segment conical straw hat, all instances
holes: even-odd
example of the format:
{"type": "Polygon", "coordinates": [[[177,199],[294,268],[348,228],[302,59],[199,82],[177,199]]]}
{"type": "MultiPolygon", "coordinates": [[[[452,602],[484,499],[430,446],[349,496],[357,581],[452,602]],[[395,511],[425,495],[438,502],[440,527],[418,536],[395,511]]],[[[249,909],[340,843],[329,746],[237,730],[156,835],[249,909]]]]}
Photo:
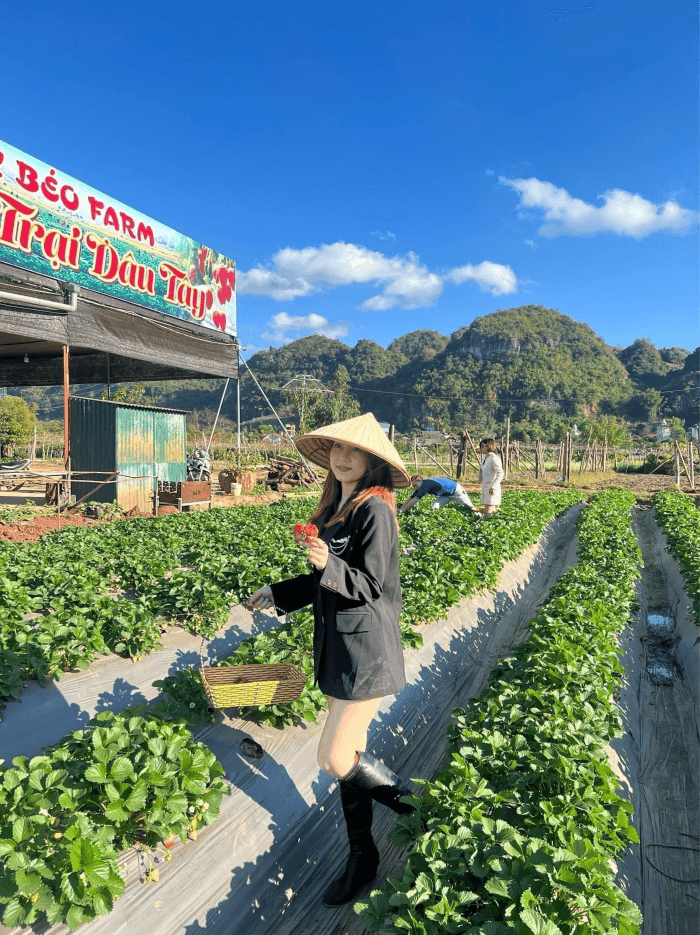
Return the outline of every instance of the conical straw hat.
{"type": "Polygon", "coordinates": [[[339,441],[356,446],[387,462],[391,471],[394,487],[400,488],[410,486],[410,478],[397,451],[389,440],[372,413],[369,413],[323,427],[295,439],[296,446],[303,456],[321,467],[328,469],[330,465],[329,458],[331,444],[335,441],[339,441]]]}

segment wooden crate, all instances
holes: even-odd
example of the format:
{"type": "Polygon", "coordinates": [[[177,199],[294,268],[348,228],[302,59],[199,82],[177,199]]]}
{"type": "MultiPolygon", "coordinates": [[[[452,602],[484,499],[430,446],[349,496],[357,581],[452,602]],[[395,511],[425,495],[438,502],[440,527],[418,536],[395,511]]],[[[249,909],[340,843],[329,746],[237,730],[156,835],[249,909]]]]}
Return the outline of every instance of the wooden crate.
{"type": "Polygon", "coordinates": [[[174,482],[165,482],[159,481],[157,497],[159,505],[175,505],[181,512],[185,507],[206,502],[211,508],[212,494],[211,483],[200,481],[174,482]]]}

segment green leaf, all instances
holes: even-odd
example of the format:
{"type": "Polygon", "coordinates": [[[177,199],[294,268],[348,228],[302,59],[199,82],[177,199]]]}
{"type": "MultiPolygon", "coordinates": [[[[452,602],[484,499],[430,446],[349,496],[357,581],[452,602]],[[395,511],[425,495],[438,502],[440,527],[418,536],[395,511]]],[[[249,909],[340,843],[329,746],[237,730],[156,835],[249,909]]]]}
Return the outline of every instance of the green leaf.
{"type": "Polygon", "coordinates": [[[111,765],[110,770],[110,776],[117,781],[125,781],[133,772],[133,767],[131,761],[126,757],[122,756],[115,759],[111,765]]]}
{"type": "Polygon", "coordinates": [[[73,931],[77,930],[83,922],[83,910],[78,905],[73,905],[68,911],[66,917],[66,922],[69,928],[73,931]]]}
{"type": "Polygon", "coordinates": [[[18,869],[15,874],[15,879],[18,890],[24,895],[30,895],[38,891],[41,884],[41,878],[38,874],[29,872],[23,869],[18,869]]]}
{"type": "Polygon", "coordinates": [[[530,909],[523,909],[520,913],[520,918],[533,935],[562,935],[561,929],[551,921],[546,919],[541,915],[530,909]]]}
{"type": "Polygon", "coordinates": [[[25,909],[19,900],[15,898],[8,903],[3,913],[2,924],[8,928],[14,928],[22,924],[27,914],[25,909]]]}
{"type": "Polygon", "coordinates": [[[16,843],[20,843],[28,837],[29,827],[29,823],[27,819],[20,816],[13,821],[12,826],[12,832],[13,838],[16,843]]]}
{"type": "Polygon", "coordinates": [[[125,808],[125,804],[121,799],[109,804],[105,809],[105,816],[112,821],[120,823],[126,821],[130,816],[130,811],[125,808]]]}
{"type": "Polygon", "coordinates": [[[73,871],[77,872],[82,871],[87,867],[93,866],[94,858],[94,849],[92,844],[83,838],[74,841],[71,846],[69,854],[73,871]]]}
{"type": "Polygon", "coordinates": [[[101,783],[106,783],[108,780],[107,770],[105,764],[101,762],[90,764],[90,766],[85,770],[85,779],[90,782],[101,783]]]}

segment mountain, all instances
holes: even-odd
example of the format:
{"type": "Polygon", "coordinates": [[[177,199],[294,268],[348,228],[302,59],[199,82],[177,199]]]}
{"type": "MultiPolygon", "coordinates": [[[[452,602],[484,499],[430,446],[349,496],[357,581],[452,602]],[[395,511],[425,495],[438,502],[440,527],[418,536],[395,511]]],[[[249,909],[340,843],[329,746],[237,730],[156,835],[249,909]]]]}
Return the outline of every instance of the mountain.
{"type": "MultiPolygon", "coordinates": [[[[248,369],[252,372],[284,420],[294,417],[283,386],[304,373],[329,385],[341,366],[347,369],[351,390],[364,410],[406,432],[434,421],[445,427],[469,426],[476,431],[494,431],[510,415],[514,437],[550,436],[572,421],[608,414],[632,421],[654,421],[657,417],[676,415],[695,425],[700,417],[699,349],[692,353],[680,347],[658,348],[642,337],[624,349],[608,346],[589,326],[543,306],[528,305],[501,310],[478,318],[448,336],[424,328],[399,337],[386,348],[365,338],[352,347],[334,339],[315,334],[253,355],[241,370],[241,420],[274,420],[248,369]]],[[[217,380],[190,380],[147,384],[156,405],[194,410],[217,409],[223,383],[217,380]]],[[[13,391],[37,404],[40,417],[59,414],[60,389],[31,388],[13,391]]],[[[221,413],[235,419],[235,392],[230,390],[221,413]]],[[[100,396],[103,386],[77,387],[79,394],[100,396]]]]}

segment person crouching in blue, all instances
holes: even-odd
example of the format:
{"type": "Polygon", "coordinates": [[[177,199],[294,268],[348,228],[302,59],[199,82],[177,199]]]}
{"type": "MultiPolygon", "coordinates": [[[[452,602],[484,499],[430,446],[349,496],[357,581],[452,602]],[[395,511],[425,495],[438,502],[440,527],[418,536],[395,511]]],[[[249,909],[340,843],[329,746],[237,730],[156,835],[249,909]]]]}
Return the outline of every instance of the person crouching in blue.
{"type": "Polygon", "coordinates": [[[420,474],[415,474],[409,479],[416,492],[397,509],[400,514],[413,507],[424,496],[431,495],[436,498],[430,509],[437,509],[451,502],[455,502],[467,506],[481,519],[481,514],[477,510],[465,490],[457,481],[443,477],[423,478],[420,474]]]}

